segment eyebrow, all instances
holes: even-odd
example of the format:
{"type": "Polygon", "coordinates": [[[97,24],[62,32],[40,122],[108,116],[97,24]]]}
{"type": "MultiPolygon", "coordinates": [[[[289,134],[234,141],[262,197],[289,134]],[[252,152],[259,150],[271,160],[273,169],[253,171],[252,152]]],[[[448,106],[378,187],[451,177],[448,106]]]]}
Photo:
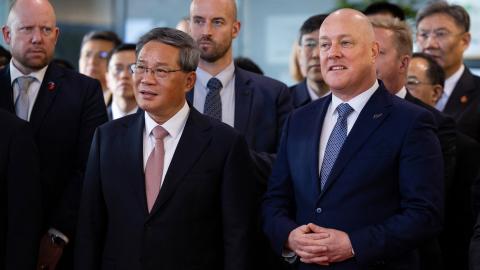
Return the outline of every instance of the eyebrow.
{"type": "MultiPolygon", "coordinates": [[[[353,36],[349,34],[343,34],[333,37],[336,39],[342,39],[347,37],[349,38],[353,38],[353,36]]],[[[319,39],[326,39],[328,40],[332,38],[328,38],[330,37],[324,35],[325,36],[320,36],[319,39]]]]}
{"type": "MultiPolygon", "coordinates": [[[[438,28],[434,28],[433,31],[443,30],[450,31],[448,28],[444,27],[440,27],[438,28]]],[[[425,31],[430,30],[432,29],[425,29],[420,28],[417,30],[421,31],[425,31]]]]}

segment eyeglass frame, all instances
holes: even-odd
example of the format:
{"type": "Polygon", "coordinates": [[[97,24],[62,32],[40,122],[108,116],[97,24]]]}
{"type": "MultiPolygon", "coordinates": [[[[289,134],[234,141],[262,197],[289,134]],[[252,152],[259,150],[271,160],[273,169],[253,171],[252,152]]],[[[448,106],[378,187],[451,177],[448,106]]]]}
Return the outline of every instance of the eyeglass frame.
{"type": "Polygon", "coordinates": [[[407,78],[407,80],[406,85],[409,86],[417,87],[417,86],[422,84],[425,85],[434,85],[433,83],[429,82],[423,82],[419,80],[416,78],[407,78]],[[411,83],[410,80],[414,80],[416,81],[415,83],[411,83]]]}
{"type": "Polygon", "coordinates": [[[450,37],[460,36],[468,32],[465,31],[457,33],[453,33],[448,30],[444,29],[434,29],[436,30],[421,31],[417,31],[416,36],[417,41],[421,42],[425,42],[426,41],[430,38],[434,39],[437,41],[444,41],[448,39],[450,37]]]}
{"type": "MultiPolygon", "coordinates": [[[[144,76],[147,72],[152,73],[153,73],[154,77],[158,79],[163,79],[167,77],[168,75],[169,74],[174,72],[183,71],[181,68],[177,69],[170,70],[159,67],[146,67],[142,68],[145,70],[142,72],[136,72],[138,69],[139,64],[135,63],[136,64],[132,64],[130,67],[132,74],[142,75],[144,76]],[[161,72],[158,74],[162,74],[163,75],[158,75],[157,72],[161,72]]],[[[139,66],[142,67],[142,65],[139,66]]]]}
{"type": "Polygon", "coordinates": [[[122,65],[124,64],[119,65],[109,66],[108,68],[109,72],[111,69],[113,73],[113,75],[117,76],[121,74],[125,69],[130,73],[128,74],[132,74],[134,73],[132,67],[136,63],[130,63],[132,64],[122,65]],[[121,69],[117,69],[117,67],[120,67],[121,65],[121,69]]]}

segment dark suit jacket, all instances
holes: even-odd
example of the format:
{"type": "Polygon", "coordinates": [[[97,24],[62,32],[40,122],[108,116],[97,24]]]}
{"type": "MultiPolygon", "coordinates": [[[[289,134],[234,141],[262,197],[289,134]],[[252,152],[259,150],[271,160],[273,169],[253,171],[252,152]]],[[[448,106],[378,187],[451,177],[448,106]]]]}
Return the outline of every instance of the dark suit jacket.
{"type": "Polygon", "coordinates": [[[460,78],[455,87],[443,111],[445,113],[452,116],[456,121],[458,130],[480,142],[480,77],[473,75],[467,67],[465,67],[465,71],[460,78]]]}
{"type": "Polygon", "coordinates": [[[76,249],[75,269],[178,269],[206,269],[250,269],[250,245],[253,221],[254,185],[251,162],[247,145],[242,136],[226,125],[203,115],[192,108],[157,199],[150,214],[147,210],[144,179],[143,152],[144,112],[120,118],[104,125],[97,130],[90,153],[82,199],[76,249]]]}
{"type": "MultiPolygon", "coordinates": [[[[297,110],[292,113],[286,123],[276,162],[269,183],[263,206],[264,229],[276,251],[280,254],[291,231],[301,225],[311,222],[321,226],[345,231],[349,235],[356,257],[334,265],[338,269],[367,269],[371,267],[385,269],[416,269],[418,262],[417,254],[413,251],[422,240],[430,238],[440,231],[443,211],[443,165],[440,147],[431,114],[423,109],[390,94],[381,85],[364,107],[349,134],[341,150],[324,188],[320,193],[319,170],[319,140],[324,117],[331,99],[331,94],[297,110]]],[[[321,267],[299,263],[299,269],[317,269],[321,267]]]]}
{"type": "Polygon", "coordinates": [[[0,247],[0,269],[16,270],[21,269],[34,269],[36,265],[38,248],[41,226],[41,189],[39,173],[38,154],[28,123],[5,111],[0,109],[0,122],[2,126],[2,132],[0,132],[0,247]]]}
{"type": "MultiPolygon", "coordinates": [[[[235,67],[235,105],[234,128],[241,133],[245,137],[250,149],[254,151],[253,156],[258,171],[264,180],[262,184],[265,189],[267,179],[270,173],[272,164],[276,153],[278,144],[280,140],[282,126],[291,110],[292,110],[291,99],[288,88],[285,84],[270,78],[235,67]]],[[[193,105],[193,90],[187,94],[187,98],[193,105]]]]}
{"type": "MultiPolygon", "coordinates": [[[[101,89],[99,82],[73,71],[59,67],[52,63],[48,67],[33,108],[30,119],[30,123],[40,155],[41,178],[43,187],[44,229],[52,227],[60,231],[73,241],[82,184],[89,149],[94,132],[97,126],[107,121],[106,110],[101,89]]],[[[15,114],[9,68],[0,71],[0,107],[15,114]]]]}
{"type": "Polygon", "coordinates": [[[474,228],[474,234],[471,240],[470,247],[470,254],[469,258],[470,270],[480,270],[480,215],[478,215],[475,227],[474,228]]]}
{"type": "Polygon", "coordinates": [[[309,96],[306,80],[305,78],[303,81],[290,87],[289,88],[292,99],[293,108],[295,109],[303,106],[306,105],[312,101],[310,95],[309,96]]]}

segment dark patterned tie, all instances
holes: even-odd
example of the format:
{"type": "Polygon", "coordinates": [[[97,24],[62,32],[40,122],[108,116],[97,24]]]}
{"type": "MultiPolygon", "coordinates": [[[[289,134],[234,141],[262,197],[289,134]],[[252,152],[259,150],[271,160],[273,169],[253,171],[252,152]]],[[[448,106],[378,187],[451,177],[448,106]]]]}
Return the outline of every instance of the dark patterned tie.
{"type": "Polygon", "coordinates": [[[16,99],[15,104],[16,115],[20,118],[24,120],[28,121],[28,115],[30,104],[29,100],[28,91],[30,85],[35,79],[34,77],[28,76],[21,76],[16,79],[19,87],[19,93],[16,99]]]}
{"type": "Polygon", "coordinates": [[[221,81],[214,77],[213,77],[207,82],[207,87],[209,91],[206,97],[204,107],[204,114],[212,117],[219,120],[220,122],[222,119],[222,107],[220,95],[220,90],[222,89],[222,85],[221,81]]]}
{"type": "Polygon", "coordinates": [[[346,103],[341,103],[336,109],[338,113],[338,118],[336,123],[331,133],[327,143],[324,156],[323,161],[320,172],[321,184],[322,191],[324,187],[337,158],[338,155],[347,136],[347,119],[349,115],[354,111],[350,105],[346,103]]]}

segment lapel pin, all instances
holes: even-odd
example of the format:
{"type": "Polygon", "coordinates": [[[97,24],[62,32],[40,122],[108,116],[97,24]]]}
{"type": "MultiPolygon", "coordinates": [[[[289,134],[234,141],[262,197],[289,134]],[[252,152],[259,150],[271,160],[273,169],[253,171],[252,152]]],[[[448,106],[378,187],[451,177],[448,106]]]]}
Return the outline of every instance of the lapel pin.
{"type": "Polygon", "coordinates": [[[48,90],[50,91],[54,91],[56,87],[55,83],[53,82],[48,82],[47,87],[48,90]]]}
{"type": "Polygon", "coordinates": [[[468,98],[465,94],[464,96],[461,96],[460,101],[462,104],[466,104],[468,102],[468,98]]]}
{"type": "Polygon", "coordinates": [[[384,113],[377,113],[379,114],[374,114],[373,117],[373,119],[377,119],[381,117],[383,114],[384,113]]]}

